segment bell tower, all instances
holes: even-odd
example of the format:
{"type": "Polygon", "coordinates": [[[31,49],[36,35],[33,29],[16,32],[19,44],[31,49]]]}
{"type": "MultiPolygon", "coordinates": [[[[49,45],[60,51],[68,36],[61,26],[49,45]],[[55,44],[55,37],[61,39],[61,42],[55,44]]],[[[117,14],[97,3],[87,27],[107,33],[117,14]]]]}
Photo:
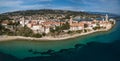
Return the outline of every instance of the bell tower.
{"type": "Polygon", "coordinates": [[[72,25],[73,20],[72,16],[70,16],[70,20],[69,21],[70,25],[72,25]]]}
{"type": "Polygon", "coordinates": [[[108,21],[108,15],[106,13],[105,20],[106,21],[108,21]]]}

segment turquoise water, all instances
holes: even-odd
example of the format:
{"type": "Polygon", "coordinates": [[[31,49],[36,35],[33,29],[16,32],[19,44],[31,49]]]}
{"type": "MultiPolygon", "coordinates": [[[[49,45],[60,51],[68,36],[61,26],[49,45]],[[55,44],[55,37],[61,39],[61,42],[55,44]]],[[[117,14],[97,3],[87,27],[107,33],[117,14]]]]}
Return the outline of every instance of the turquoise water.
{"type": "Polygon", "coordinates": [[[37,41],[31,41],[27,40],[29,41],[19,40],[8,41],[0,42],[0,52],[1,52],[15,56],[18,58],[32,57],[36,56],[40,56],[40,54],[34,54],[28,51],[28,50],[33,49],[34,51],[38,51],[41,52],[46,51],[50,49],[57,51],[59,51],[61,49],[73,48],[75,44],[81,43],[85,44],[89,42],[94,42],[92,41],[96,42],[109,43],[114,42],[114,40],[119,40],[120,38],[119,39],[120,29],[120,21],[117,21],[117,23],[114,27],[114,28],[107,32],[101,32],[88,35],[79,37],[73,39],[58,41],[52,41],[48,42],[50,41],[45,42],[37,41]]]}

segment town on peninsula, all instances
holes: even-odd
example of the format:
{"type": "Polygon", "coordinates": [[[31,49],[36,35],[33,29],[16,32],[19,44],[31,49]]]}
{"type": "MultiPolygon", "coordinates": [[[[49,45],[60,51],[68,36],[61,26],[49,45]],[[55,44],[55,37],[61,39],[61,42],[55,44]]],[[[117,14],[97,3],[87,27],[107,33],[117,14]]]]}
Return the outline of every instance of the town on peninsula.
{"type": "Polygon", "coordinates": [[[40,40],[60,40],[72,38],[84,35],[90,34],[96,32],[103,31],[107,31],[111,29],[115,23],[115,20],[113,18],[109,18],[109,16],[108,14],[104,15],[91,14],[84,12],[73,11],[65,10],[50,10],[45,9],[41,10],[34,10],[20,11],[4,13],[0,15],[0,40],[6,40],[19,39],[23,39],[40,40]]]}

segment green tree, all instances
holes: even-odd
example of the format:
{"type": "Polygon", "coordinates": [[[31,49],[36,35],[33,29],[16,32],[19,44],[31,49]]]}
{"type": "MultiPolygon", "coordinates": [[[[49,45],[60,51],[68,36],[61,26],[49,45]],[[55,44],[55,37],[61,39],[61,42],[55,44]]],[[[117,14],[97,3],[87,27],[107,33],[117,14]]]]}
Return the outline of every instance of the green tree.
{"type": "Polygon", "coordinates": [[[68,22],[67,22],[61,26],[62,31],[63,30],[67,30],[70,29],[70,26],[68,22]]]}
{"type": "Polygon", "coordinates": [[[66,32],[69,34],[74,33],[71,31],[66,32]]]}
{"type": "Polygon", "coordinates": [[[0,20],[11,20],[8,16],[4,15],[0,15],[0,20]]]}
{"type": "Polygon", "coordinates": [[[55,29],[56,33],[57,32],[61,31],[61,27],[60,26],[56,26],[55,29]]]}
{"type": "Polygon", "coordinates": [[[87,32],[87,29],[84,29],[84,32],[87,32]]]}
{"type": "Polygon", "coordinates": [[[87,28],[88,26],[88,24],[84,24],[84,28],[87,28]]]}
{"type": "Polygon", "coordinates": [[[17,35],[24,36],[29,37],[27,36],[32,36],[33,32],[31,29],[26,26],[24,27],[19,28],[16,32],[17,35]]]}
{"type": "Polygon", "coordinates": [[[50,32],[54,33],[56,31],[52,28],[50,28],[50,32]]]}
{"type": "Polygon", "coordinates": [[[42,36],[46,36],[46,33],[42,33],[42,36]]]}
{"type": "Polygon", "coordinates": [[[5,27],[0,24],[0,30],[5,29],[5,27]]]}
{"type": "Polygon", "coordinates": [[[0,24],[0,35],[2,35],[5,28],[3,28],[5,27],[0,24]]]}
{"type": "Polygon", "coordinates": [[[80,33],[82,32],[82,30],[78,30],[75,32],[80,33]]]}
{"type": "Polygon", "coordinates": [[[33,34],[32,37],[41,38],[43,36],[41,34],[37,33],[38,34],[33,34]]]}
{"type": "Polygon", "coordinates": [[[92,29],[96,30],[102,28],[98,26],[97,26],[92,29]]]}

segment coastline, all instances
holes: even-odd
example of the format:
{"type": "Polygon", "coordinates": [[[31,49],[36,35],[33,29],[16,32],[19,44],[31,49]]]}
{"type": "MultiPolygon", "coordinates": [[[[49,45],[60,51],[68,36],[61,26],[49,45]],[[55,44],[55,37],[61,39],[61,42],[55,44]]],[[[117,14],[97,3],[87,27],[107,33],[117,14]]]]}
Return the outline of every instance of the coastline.
{"type": "Polygon", "coordinates": [[[67,34],[66,36],[58,37],[54,38],[56,37],[52,37],[48,36],[40,38],[29,37],[19,36],[8,36],[6,35],[0,36],[0,41],[6,41],[13,40],[17,39],[15,40],[19,39],[23,40],[21,39],[26,40],[31,40],[44,41],[53,41],[62,40],[74,38],[82,36],[87,35],[94,33],[101,32],[106,32],[112,29],[113,28],[115,24],[113,25],[112,25],[109,27],[105,29],[94,30],[89,32],[77,34],[72,34],[74,35],[67,34]]]}
{"type": "Polygon", "coordinates": [[[96,32],[107,31],[111,29],[112,28],[108,29],[104,29],[92,31],[84,33],[76,34],[72,35],[68,35],[64,37],[59,38],[61,37],[57,38],[51,37],[46,37],[38,38],[30,37],[16,36],[5,36],[7,35],[3,36],[0,36],[0,41],[4,41],[17,39],[32,40],[36,40],[41,41],[50,40],[50,41],[54,40],[52,41],[57,40],[63,40],[72,38],[79,37],[85,35],[91,34],[96,32]]]}

